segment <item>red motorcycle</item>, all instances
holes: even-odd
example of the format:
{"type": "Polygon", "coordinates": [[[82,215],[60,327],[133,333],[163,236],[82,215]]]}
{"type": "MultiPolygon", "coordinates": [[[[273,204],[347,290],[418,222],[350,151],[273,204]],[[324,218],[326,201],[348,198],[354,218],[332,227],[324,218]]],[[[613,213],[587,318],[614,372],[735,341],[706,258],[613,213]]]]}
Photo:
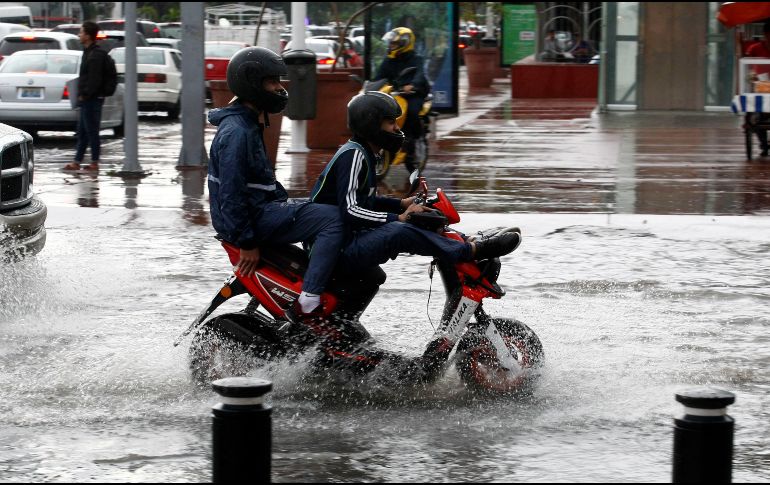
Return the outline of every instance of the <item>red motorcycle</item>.
{"type": "MultiPolygon", "coordinates": [[[[385,280],[385,274],[379,266],[352,275],[336,272],[322,297],[326,323],[312,325],[294,324],[285,319],[284,312],[299,295],[308,259],[305,251],[294,245],[261,248],[261,259],[256,273],[247,279],[236,270],[192,324],[175,342],[176,347],[187,334],[194,333],[190,349],[190,366],[195,379],[204,382],[225,376],[245,373],[257,363],[282,359],[296,359],[310,352],[312,369],[319,372],[338,372],[359,378],[377,369],[378,379],[385,373],[402,382],[430,382],[440,377],[451,364],[455,365],[462,381],[471,389],[496,393],[512,393],[524,390],[533,382],[544,359],[542,344],[536,334],[525,324],[515,319],[490,317],[484,310],[482,303],[485,298],[500,299],[506,292],[496,283],[502,266],[499,258],[450,265],[434,259],[430,267],[430,278],[436,267],[442,277],[447,296],[442,318],[421,356],[410,357],[378,348],[359,319],[385,280]],[[205,319],[222,303],[242,293],[252,297],[244,310],[205,319]]],[[[448,227],[461,221],[459,215],[441,188],[430,198],[426,181],[415,172],[412,178],[412,194],[419,188],[416,202],[431,207],[433,211],[411,214],[410,222],[457,240],[464,240],[463,235],[448,227]]],[[[227,242],[221,241],[233,265],[239,262],[239,249],[227,242]]],[[[495,228],[480,232],[475,237],[488,237],[518,228],[495,228]]]]}

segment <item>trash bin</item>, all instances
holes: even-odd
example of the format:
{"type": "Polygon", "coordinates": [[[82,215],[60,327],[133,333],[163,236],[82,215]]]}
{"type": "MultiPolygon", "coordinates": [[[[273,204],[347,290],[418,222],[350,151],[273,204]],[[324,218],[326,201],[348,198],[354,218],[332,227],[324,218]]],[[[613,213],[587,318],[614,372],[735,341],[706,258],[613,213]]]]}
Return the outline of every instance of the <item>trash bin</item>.
{"type": "Polygon", "coordinates": [[[282,56],[287,67],[289,82],[289,100],[285,113],[288,118],[294,120],[310,120],[316,118],[316,93],[317,89],[316,70],[316,57],[314,51],[302,49],[293,49],[284,52],[282,56]]]}

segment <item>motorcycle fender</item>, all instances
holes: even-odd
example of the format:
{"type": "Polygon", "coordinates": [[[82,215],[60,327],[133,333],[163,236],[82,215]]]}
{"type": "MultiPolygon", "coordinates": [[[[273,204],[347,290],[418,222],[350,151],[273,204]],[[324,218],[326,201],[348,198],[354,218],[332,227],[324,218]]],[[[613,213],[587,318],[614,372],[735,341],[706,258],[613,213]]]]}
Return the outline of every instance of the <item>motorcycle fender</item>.
{"type": "Polygon", "coordinates": [[[521,367],[517,360],[511,354],[509,349],[503,339],[494,322],[490,322],[485,331],[485,335],[494,348],[496,352],[498,360],[502,366],[511,371],[521,371],[521,367]]]}
{"type": "Polygon", "coordinates": [[[445,338],[452,342],[456,342],[459,338],[476,309],[479,304],[479,302],[465,296],[462,296],[452,316],[441,325],[434,336],[434,339],[445,338]]]}

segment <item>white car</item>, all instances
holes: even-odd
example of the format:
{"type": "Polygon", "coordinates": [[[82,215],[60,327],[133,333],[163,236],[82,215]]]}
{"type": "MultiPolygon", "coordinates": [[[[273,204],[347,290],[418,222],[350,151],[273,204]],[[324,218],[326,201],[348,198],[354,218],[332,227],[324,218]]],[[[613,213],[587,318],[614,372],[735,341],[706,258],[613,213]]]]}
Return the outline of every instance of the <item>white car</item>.
{"type": "Polygon", "coordinates": [[[0,179],[2,183],[0,190],[0,266],[4,260],[27,254],[34,254],[43,249],[46,239],[46,231],[44,225],[47,215],[47,207],[33,192],[34,167],[33,138],[23,131],[7,125],[0,124],[0,179]]]}
{"type": "Polygon", "coordinates": [[[174,49],[181,51],[181,39],[171,38],[151,38],[147,40],[148,46],[155,47],[160,47],[174,49]]]}
{"type": "Polygon", "coordinates": [[[79,40],[78,36],[63,32],[37,32],[29,31],[27,32],[16,32],[8,34],[0,40],[0,60],[18,51],[35,50],[57,50],[55,49],[82,51],[83,47],[79,40]]]}
{"type": "MultiPolygon", "coordinates": [[[[144,111],[165,111],[170,119],[178,119],[181,107],[180,98],[181,86],[181,52],[177,50],[159,47],[136,47],[138,80],[137,91],[139,110],[144,111]]],[[[109,54],[115,60],[117,72],[125,76],[125,47],[112,49],[109,54]]]]}
{"type": "MultiPolygon", "coordinates": [[[[0,122],[22,129],[34,135],[38,130],[57,131],[75,131],[79,116],[78,110],[73,108],[67,83],[78,77],[82,52],[70,50],[31,50],[17,52],[7,57],[0,66],[0,122]]],[[[112,128],[117,136],[123,136],[123,86],[119,84],[114,95],[106,98],[102,110],[101,129],[112,128]]]]}
{"type": "MultiPolygon", "coordinates": [[[[335,41],[327,39],[318,39],[308,38],[305,39],[306,49],[311,50],[315,53],[316,59],[317,70],[330,70],[334,61],[334,60],[339,43],[335,41]]],[[[293,41],[291,41],[286,45],[285,50],[290,50],[292,48],[293,41]]],[[[338,62],[339,67],[344,66],[344,58],[341,57],[338,62]]]]}

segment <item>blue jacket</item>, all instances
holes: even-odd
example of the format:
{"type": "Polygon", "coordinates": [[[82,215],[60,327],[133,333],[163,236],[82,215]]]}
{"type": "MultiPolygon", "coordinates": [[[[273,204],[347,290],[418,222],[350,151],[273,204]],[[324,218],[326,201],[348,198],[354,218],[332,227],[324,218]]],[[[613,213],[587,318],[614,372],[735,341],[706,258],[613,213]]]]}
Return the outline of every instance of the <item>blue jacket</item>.
{"type": "Polygon", "coordinates": [[[376,195],[376,186],[375,155],[365,142],[353,138],[340,148],[324,169],[311,192],[311,201],[318,203],[338,205],[342,219],[354,230],[375,227],[398,220],[398,214],[402,212],[400,199],[389,197],[380,197],[376,195]]]}
{"type": "Polygon", "coordinates": [[[258,122],[258,113],[239,103],[227,107],[210,111],[208,121],[219,128],[211,144],[208,172],[208,183],[212,224],[219,235],[242,249],[253,249],[271,235],[270,221],[261,221],[265,205],[274,201],[286,201],[289,195],[276,179],[265,149],[263,138],[263,125],[258,122]]]}

